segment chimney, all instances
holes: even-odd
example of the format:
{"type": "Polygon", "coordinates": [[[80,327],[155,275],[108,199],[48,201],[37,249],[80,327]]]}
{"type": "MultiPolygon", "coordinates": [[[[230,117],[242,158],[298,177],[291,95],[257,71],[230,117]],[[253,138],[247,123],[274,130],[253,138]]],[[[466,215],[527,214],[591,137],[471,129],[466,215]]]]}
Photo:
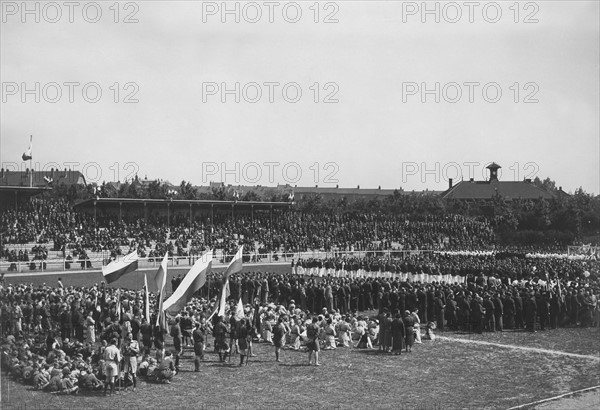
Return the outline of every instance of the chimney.
{"type": "Polygon", "coordinates": [[[449,189],[452,189],[453,185],[453,179],[451,178],[449,178],[449,189]]]}
{"type": "Polygon", "coordinates": [[[498,182],[498,170],[502,167],[494,162],[493,162],[486,167],[489,170],[490,174],[489,178],[489,182],[498,182]]]}
{"type": "Polygon", "coordinates": [[[378,186],[378,190],[381,190],[381,186],[378,186]]]}
{"type": "Polygon", "coordinates": [[[559,191],[562,191],[562,186],[559,186],[559,191]]]}
{"type": "Polygon", "coordinates": [[[360,189],[360,185],[359,186],[358,184],[357,189],[360,189]]]}

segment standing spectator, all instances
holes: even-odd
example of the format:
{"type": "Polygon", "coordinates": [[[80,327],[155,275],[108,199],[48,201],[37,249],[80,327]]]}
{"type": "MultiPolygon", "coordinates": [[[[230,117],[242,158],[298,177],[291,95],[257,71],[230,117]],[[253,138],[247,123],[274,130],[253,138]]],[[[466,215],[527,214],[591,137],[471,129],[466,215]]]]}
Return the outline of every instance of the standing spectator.
{"type": "Polygon", "coordinates": [[[89,310],[87,317],[85,321],[85,325],[87,328],[87,338],[90,343],[94,344],[96,341],[96,336],[95,327],[96,323],[94,319],[93,318],[93,312],[89,310]]]}
{"type": "Polygon", "coordinates": [[[182,341],[181,336],[180,319],[178,316],[175,321],[170,330],[170,335],[173,339],[176,371],[179,371],[180,359],[182,352],[182,341]]]}
{"type": "Polygon", "coordinates": [[[197,322],[195,330],[192,334],[194,351],[195,355],[195,372],[200,372],[200,363],[204,358],[205,329],[202,325],[201,322],[197,322]]]}
{"type": "Polygon", "coordinates": [[[285,339],[287,332],[286,327],[284,323],[284,316],[282,315],[278,317],[278,322],[273,330],[273,341],[275,348],[275,354],[277,362],[281,362],[280,357],[280,352],[285,343],[285,339]]]}
{"type": "Polygon", "coordinates": [[[250,335],[248,329],[247,323],[245,318],[241,318],[240,323],[240,328],[238,336],[238,344],[240,357],[240,361],[239,366],[243,366],[244,362],[244,358],[246,358],[246,367],[248,364],[248,351],[250,335]]]}
{"type": "Polygon", "coordinates": [[[392,353],[395,355],[401,355],[402,349],[403,349],[404,341],[406,335],[406,331],[404,323],[402,319],[400,311],[396,311],[394,320],[393,320],[391,325],[392,343],[392,353]]]}
{"type": "Polygon", "coordinates": [[[114,391],[115,383],[115,378],[118,377],[118,367],[121,360],[121,355],[119,350],[116,345],[117,341],[114,337],[110,342],[109,346],[105,349],[104,353],[103,358],[105,362],[105,370],[106,380],[104,392],[106,396],[108,387],[110,386],[110,395],[112,395],[114,391]]]}
{"type": "MultiPolygon", "coordinates": [[[[128,333],[122,345],[124,362],[124,371],[125,375],[130,375],[132,379],[133,385],[133,391],[136,392],[137,382],[137,357],[140,352],[139,345],[138,341],[134,339],[132,333],[128,333]]],[[[127,386],[124,390],[127,391],[127,386]]]]}
{"type": "Polygon", "coordinates": [[[307,337],[308,359],[309,366],[311,363],[313,352],[315,357],[315,367],[320,365],[318,358],[319,356],[320,346],[318,338],[320,329],[317,323],[319,318],[317,316],[313,316],[312,323],[307,326],[307,337]]]}

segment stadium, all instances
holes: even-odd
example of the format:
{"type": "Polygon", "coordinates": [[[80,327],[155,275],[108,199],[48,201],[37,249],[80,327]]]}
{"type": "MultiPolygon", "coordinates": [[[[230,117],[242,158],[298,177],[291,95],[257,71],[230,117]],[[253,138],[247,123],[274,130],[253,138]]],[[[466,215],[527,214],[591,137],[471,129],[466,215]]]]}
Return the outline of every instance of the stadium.
{"type": "Polygon", "coordinates": [[[0,409],[306,409],[600,409],[600,121],[600,2],[593,0],[486,1],[482,2],[325,0],[268,2],[126,0],[69,2],[0,0],[0,409]]]}
{"type": "Polygon", "coordinates": [[[86,184],[84,176],[71,171],[25,174],[2,171],[2,270],[3,400],[29,408],[98,407],[97,397],[107,393],[86,380],[92,373],[103,387],[102,355],[114,335],[121,350],[128,344],[127,331],[134,331],[140,366],[135,385],[121,362],[111,406],[175,407],[226,408],[268,408],[286,406],[309,408],[352,407],[373,389],[387,393],[369,395],[369,405],[379,408],[510,408],[523,405],[544,406],[548,398],[583,391],[585,404],[594,400],[598,383],[599,281],[598,243],[582,244],[593,239],[599,224],[600,199],[580,191],[570,195],[546,181],[500,182],[495,162],[486,181],[463,181],[443,192],[401,192],[397,190],[237,186],[192,186],[184,181],[178,186],[136,177],[129,183],[86,184]],[[308,365],[305,352],[312,342],[307,332],[313,316],[319,325],[320,367],[308,365]],[[176,363],[166,385],[146,368],[176,363]],[[198,322],[204,351],[200,360],[191,335],[198,322]],[[579,220],[564,221],[565,211],[579,205],[579,220]],[[219,315],[225,324],[224,351],[217,333],[219,315]],[[251,354],[241,347],[240,334],[252,344],[251,354]],[[52,389],[53,370],[64,384],[52,389]],[[240,330],[242,317],[250,330],[240,330]]]}

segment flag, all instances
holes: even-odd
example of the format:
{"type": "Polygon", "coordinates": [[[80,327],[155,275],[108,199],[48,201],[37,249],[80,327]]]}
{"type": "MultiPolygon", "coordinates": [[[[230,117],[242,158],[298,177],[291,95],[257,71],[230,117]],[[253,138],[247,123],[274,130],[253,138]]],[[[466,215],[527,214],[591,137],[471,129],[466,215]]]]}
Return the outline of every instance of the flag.
{"type": "Polygon", "coordinates": [[[192,298],[195,292],[201,288],[206,282],[207,275],[211,268],[212,262],[212,251],[209,251],[200,257],[186,275],[175,291],[164,303],[160,312],[164,311],[174,316],[181,311],[192,298]]]}
{"type": "Polygon", "coordinates": [[[118,261],[114,261],[110,263],[106,266],[102,268],[102,272],[105,280],[109,284],[117,280],[122,276],[138,269],[138,259],[137,250],[125,256],[122,260],[118,261]]]}
{"type": "Polygon", "coordinates": [[[237,252],[229,264],[226,270],[223,279],[224,284],[228,279],[230,275],[241,271],[243,266],[243,245],[239,247],[237,252]]]}
{"type": "Polygon", "coordinates": [[[245,317],[244,310],[244,309],[241,298],[240,298],[238,302],[234,316],[237,321],[238,321],[245,317]]]}
{"type": "Polygon", "coordinates": [[[147,279],[147,275],[145,273],[144,275],[144,281],[145,301],[145,317],[148,323],[150,322],[150,316],[149,297],[149,292],[147,279]]]}
{"type": "Polygon", "coordinates": [[[120,287],[116,292],[116,312],[119,323],[121,320],[121,302],[120,287]]]}
{"type": "Polygon", "coordinates": [[[163,293],[166,286],[167,273],[168,265],[168,252],[166,252],[164,257],[154,278],[157,288],[159,311],[161,306],[163,298],[163,293]]]}
{"type": "Polygon", "coordinates": [[[157,321],[156,325],[161,326],[161,328],[165,329],[166,325],[162,307],[163,307],[164,297],[164,293],[166,286],[167,273],[168,261],[168,250],[163,259],[155,276],[155,281],[157,285],[158,291],[158,302],[157,300],[158,310],[157,321]]]}
{"type": "Polygon", "coordinates": [[[219,307],[217,315],[220,316],[224,317],[225,315],[226,302],[227,300],[230,295],[229,282],[228,278],[226,278],[222,288],[220,297],[219,302],[219,307]]]}
{"type": "Polygon", "coordinates": [[[23,153],[22,158],[23,161],[31,160],[32,158],[32,136],[30,136],[30,143],[29,147],[27,151],[23,153]]]}

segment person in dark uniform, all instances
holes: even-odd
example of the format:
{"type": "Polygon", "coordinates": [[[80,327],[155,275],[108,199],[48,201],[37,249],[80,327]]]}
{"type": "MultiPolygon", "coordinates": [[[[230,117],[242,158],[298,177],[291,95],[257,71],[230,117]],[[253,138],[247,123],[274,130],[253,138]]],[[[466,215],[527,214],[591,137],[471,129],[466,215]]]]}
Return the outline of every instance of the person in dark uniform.
{"type": "Polygon", "coordinates": [[[244,366],[244,358],[246,358],[246,366],[248,365],[249,347],[249,342],[251,341],[251,337],[249,332],[246,318],[241,318],[240,322],[240,327],[238,335],[238,344],[240,357],[240,361],[239,366],[244,366]]]}
{"type": "Polygon", "coordinates": [[[69,307],[65,306],[60,316],[61,332],[61,339],[63,340],[72,337],[72,322],[71,313],[69,307]]]}
{"type": "Polygon", "coordinates": [[[470,315],[473,327],[473,331],[475,331],[480,334],[484,333],[483,332],[484,324],[484,320],[485,310],[482,304],[482,300],[480,296],[476,296],[471,304],[471,313],[470,315]]]}
{"type": "Polygon", "coordinates": [[[175,367],[178,373],[179,371],[180,367],[180,359],[182,352],[182,343],[180,323],[180,319],[178,316],[175,321],[170,330],[170,335],[173,339],[175,359],[175,367]]]}
{"type": "Polygon", "coordinates": [[[230,351],[229,347],[226,342],[226,336],[228,332],[227,326],[223,322],[223,317],[215,315],[214,323],[213,328],[213,332],[215,347],[218,353],[220,362],[224,364],[227,355],[230,351]]]}
{"type": "Polygon", "coordinates": [[[494,315],[496,330],[502,332],[503,332],[503,323],[504,307],[499,293],[496,293],[493,299],[492,300],[494,307],[494,315]]]}
{"type": "Polygon", "coordinates": [[[515,329],[523,329],[524,327],[523,312],[523,300],[520,294],[515,290],[512,298],[514,302],[515,310],[514,309],[515,315],[515,329]]]}
{"type": "Polygon", "coordinates": [[[420,322],[426,324],[428,320],[428,312],[427,295],[421,287],[417,290],[417,300],[419,312],[419,316],[420,322]]]}
{"type": "Polygon", "coordinates": [[[537,305],[533,291],[532,291],[524,301],[523,311],[526,327],[529,332],[535,332],[535,327],[537,312],[537,305]]]}
{"type": "Polygon", "coordinates": [[[181,313],[180,326],[182,338],[182,346],[189,347],[191,342],[192,344],[193,342],[191,339],[191,333],[193,329],[192,319],[188,316],[188,312],[184,311],[181,313]]]}
{"type": "Polygon", "coordinates": [[[410,312],[405,310],[405,316],[403,321],[405,329],[405,340],[406,352],[411,352],[414,341],[414,330],[415,320],[412,316],[410,312]]]}
{"type": "Polygon", "coordinates": [[[141,326],[140,317],[139,315],[134,315],[130,323],[131,325],[131,333],[133,334],[133,338],[137,341],[139,341],[139,335],[141,326]]]}
{"type": "Polygon", "coordinates": [[[405,288],[401,287],[399,292],[398,295],[398,303],[397,308],[400,312],[404,312],[407,309],[406,298],[407,297],[405,288]]]}
{"type": "Polygon", "coordinates": [[[515,328],[515,322],[514,318],[515,314],[515,304],[514,300],[509,292],[506,292],[502,301],[504,309],[504,324],[506,328],[511,329],[515,328]]]}
{"type": "Polygon", "coordinates": [[[392,344],[392,353],[396,355],[401,355],[402,350],[404,346],[404,340],[406,336],[406,331],[405,327],[400,311],[396,310],[395,317],[391,325],[391,332],[393,341],[392,344]]]}
{"type": "Polygon", "coordinates": [[[457,304],[453,294],[451,292],[448,296],[445,307],[445,315],[447,322],[448,327],[453,330],[457,330],[457,304]]]}
{"type": "Polygon", "coordinates": [[[484,296],[483,307],[485,309],[484,328],[486,331],[495,332],[495,309],[494,304],[491,299],[489,294],[485,292],[484,296]]]}
{"type": "Polygon", "coordinates": [[[200,322],[196,322],[195,329],[192,334],[194,351],[195,357],[195,372],[200,372],[200,363],[204,358],[205,329],[200,322]]]}
{"type": "Polygon", "coordinates": [[[434,305],[434,312],[436,320],[437,327],[440,331],[444,331],[445,313],[445,305],[442,299],[441,292],[435,292],[434,305]]]}
{"type": "Polygon", "coordinates": [[[372,289],[371,284],[368,280],[363,283],[362,287],[364,300],[363,304],[364,310],[373,310],[374,308],[373,304],[372,289]]]}
{"type": "Polygon", "coordinates": [[[153,332],[151,324],[143,317],[142,322],[140,328],[140,332],[142,339],[142,343],[145,355],[149,355],[152,346],[153,332]]]}

